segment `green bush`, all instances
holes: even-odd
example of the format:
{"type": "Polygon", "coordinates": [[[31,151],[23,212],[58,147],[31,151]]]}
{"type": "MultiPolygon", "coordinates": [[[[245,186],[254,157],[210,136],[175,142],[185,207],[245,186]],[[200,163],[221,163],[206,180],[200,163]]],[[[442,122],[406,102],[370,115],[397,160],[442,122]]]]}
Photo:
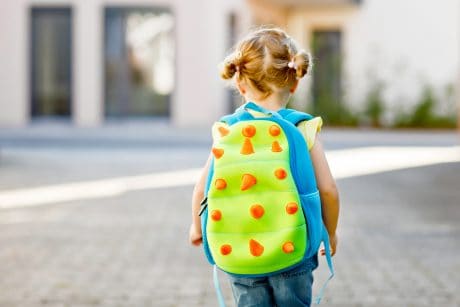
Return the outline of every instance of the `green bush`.
{"type": "Polygon", "coordinates": [[[401,112],[397,117],[394,123],[394,127],[403,128],[456,128],[456,120],[455,115],[451,116],[440,116],[435,113],[435,109],[438,103],[431,87],[426,85],[420,98],[420,102],[408,113],[401,112]]]}
{"type": "MultiPolygon", "coordinates": [[[[358,115],[354,114],[351,109],[347,106],[333,101],[330,97],[326,98],[323,95],[315,104],[311,104],[306,107],[307,108],[299,111],[304,111],[313,115],[322,117],[324,123],[331,126],[357,126],[359,122],[358,115]]],[[[293,96],[287,105],[287,108],[292,108],[295,103],[296,99],[300,99],[296,96],[293,96]]]]}
{"type": "Polygon", "coordinates": [[[382,117],[385,111],[385,107],[382,95],[382,92],[384,87],[382,82],[378,82],[373,85],[366,98],[366,103],[364,113],[365,120],[370,122],[371,126],[376,127],[382,127],[382,117]]]}
{"type": "MultiPolygon", "coordinates": [[[[366,96],[365,105],[363,112],[357,112],[345,104],[338,101],[326,92],[321,93],[314,104],[310,104],[307,108],[306,112],[322,117],[325,124],[332,126],[357,126],[361,123],[375,127],[382,127],[384,124],[382,120],[386,110],[383,95],[384,84],[381,82],[375,82],[366,96]]],[[[390,127],[397,128],[455,128],[457,124],[456,119],[456,114],[447,115],[440,115],[436,114],[439,103],[431,87],[427,85],[423,89],[418,103],[409,111],[403,111],[402,105],[397,113],[396,117],[390,127]]],[[[297,98],[294,96],[291,103],[297,98]]]]}
{"type": "Polygon", "coordinates": [[[340,101],[336,101],[332,96],[326,93],[322,93],[317,99],[313,107],[312,106],[310,111],[321,116],[325,124],[335,126],[357,126],[359,122],[359,118],[356,112],[354,112],[349,106],[345,104],[340,101]]]}

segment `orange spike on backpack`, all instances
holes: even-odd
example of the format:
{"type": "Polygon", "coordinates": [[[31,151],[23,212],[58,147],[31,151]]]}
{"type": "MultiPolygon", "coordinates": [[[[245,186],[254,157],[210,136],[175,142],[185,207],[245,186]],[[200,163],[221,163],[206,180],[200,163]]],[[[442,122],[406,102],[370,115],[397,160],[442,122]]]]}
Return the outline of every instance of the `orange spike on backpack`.
{"type": "Polygon", "coordinates": [[[214,221],[220,221],[222,217],[222,214],[220,210],[212,210],[211,213],[211,219],[214,221]]]}
{"type": "Polygon", "coordinates": [[[282,152],[282,149],[278,142],[279,141],[274,141],[272,144],[272,152],[282,152]]]}
{"type": "Polygon", "coordinates": [[[255,135],[256,131],[256,127],[252,125],[246,125],[242,130],[242,134],[246,137],[253,137],[255,135]]]}
{"type": "Polygon", "coordinates": [[[221,126],[217,128],[219,129],[218,130],[222,137],[227,135],[229,132],[230,131],[226,128],[222,126],[221,126]]]}
{"type": "Polygon", "coordinates": [[[232,252],[232,248],[231,245],[227,244],[225,244],[221,246],[220,249],[221,254],[225,256],[231,253],[232,252]]]}
{"type": "Polygon", "coordinates": [[[284,169],[280,168],[276,170],[275,171],[275,176],[279,179],[281,180],[286,178],[287,177],[287,173],[284,169]]]}
{"type": "Polygon", "coordinates": [[[282,248],[284,253],[292,253],[295,249],[294,244],[291,242],[287,242],[283,244],[282,248]]]}
{"type": "Polygon", "coordinates": [[[260,243],[255,240],[251,239],[249,243],[249,246],[251,254],[256,257],[261,256],[264,251],[264,246],[260,244],[260,243]]]}
{"type": "Polygon", "coordinates": [[[250,207],[250,213],[253,218],[258,219],[259,219],[264,215],[265,211],[263,206],[259,204],[255,204],[250,207]]]}
{"type": "Polygon", "coordinates": [[[243,145],[241,149],[240,153],[246,155],[252,154],[254,153],[254,149],[252,144],[249,138],[245,138],[243,145]]]}
{"type": "Polygon", "coordinates": [[[270,135],[275,136],[281,135],[280,134],[281,132],[279,127],[276,125],[272,125],[271,127],[270,125],[269,131],[270,135]]]}
{"type": "Polygon", "coordinates": [[[227,184],[225,180],[220,178],[218,179],[216,179],[215,184],[216,189],[221,190],[225,189],[227,186],[227,184]]]}
{"type": "Polygon", "coordinates": [[[221,158],[224,153],[224,149],[216,148],[212,148],[212,152],[214,155],[216,159],[217,159],[221,158]]]}
{"type": "Polygon", "coordinates": [[[285,208],[287,213],[293,215],[291,214],[295,214],[298,210],[298,206],[297,203],[293,202],[289,202],[286,206],[285,208]]]}
{"type": "Polygon", "coordinates": [[[243,191],[244,191],[250,188],[257,183],[257,181],[256,179],[253,175],[249,174],[244,174],[242,178],[241,189],[243,191]]]}

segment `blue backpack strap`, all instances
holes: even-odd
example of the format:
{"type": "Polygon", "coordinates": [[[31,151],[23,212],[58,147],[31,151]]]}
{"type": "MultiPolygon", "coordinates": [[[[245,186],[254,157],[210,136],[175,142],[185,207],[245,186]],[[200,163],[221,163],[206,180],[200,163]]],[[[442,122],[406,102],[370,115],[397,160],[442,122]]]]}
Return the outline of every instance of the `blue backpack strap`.
{"type": "Polygon", "coordinates": [[[255,118],[246,110],[251,110],[266,114],[267,116],[284,117],[279,115],[278,112],[268,110],[258,105],[253,102],[248,102],[241,106],[232,114],[224,116],[219,121],[224,122],[228,124],[228,125],[232,125],[237,122],[245,120],[250,120],[255,118]]]}
{"type": "Polygon", "coordinates": [[[232,125],[236,123],[237,122],[244,120],[249,120],[253,118],[249,113],[245,111],[245,104],[236,109],[234,113],[224,116],[219,120],[222,122],[224,122],[228,124],[228,125],[232,125]]]}
{"type": "Polygon", "coordinates": [[[313,116],[307,113],[302,112],[291,109],[282,109],[277,112],[271,111],[264,108],[258,105],[253,102],[248,102],[241,106],[232,114],[224,116],[219,120],[230,125],[242,120],[248,120],[253,119],[253,116],[246,111],[248,109],[267,114],[267,116],[272,116],[281,117],[294,125],[296,125],[304,120],[309,120],[313,118],[313,116]]]}
{"type": "Polygon", "coordinates": [[[214,263],[213,270],[213,275],[214,285],[216,292],[217,297],[219,305],[219,307],[226,307],[225,302],[222,291],[220,285],[218,274],[218,269],[216,265],[214,263]]]}
{"type": "Polygon", "coordinates": [[[229,125],[232,125],[241,120],[243,114],[239,114],[241,113],[235,111],[235,113],[223,116],[224,117],[221,117],[219,121],[222,122],[223,122],[229,125]]]}
{"type": "Polygon", "coordinates": [[[282,116],[283,118],[291,123],[296,126],[298,124],[302,121],[307,120],[314,118],[313,116],[307,113],[302,112],[291,109],[283,109],[279,111],[278,110],[278,114],[282,116]]]}
{"type": "Polygon", "coordinates": [[[324,294],[324,291],[327,286],[327,285],[332,278],[333,278],[335,274],[330,251],[329,236],[326,228],[323,223],[322,229],[323,227],[322,234],[322,239],[324,246],[326,259],[330,274],[328,278],[323,285],[315,299],[315,304],[320,304],[322,298],[324,294]]]}

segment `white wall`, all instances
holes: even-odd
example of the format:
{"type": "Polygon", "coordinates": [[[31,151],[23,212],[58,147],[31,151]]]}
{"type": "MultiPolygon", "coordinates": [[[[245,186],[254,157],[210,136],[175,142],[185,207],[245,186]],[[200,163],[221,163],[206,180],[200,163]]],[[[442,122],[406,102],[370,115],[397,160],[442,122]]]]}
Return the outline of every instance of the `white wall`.
{"type": "Polygon", "coordinates": [[[175,101],[173,108],[173,120],[176,125],[185,126],[200,126],[210,124],[213,117],[217,116],[219,103],[221,99],[221,90],[216,83],[217,77],[217,64],[219,60],[218,55],[223,53],[223,21],[217,17],[222,15],[215,3],[205,0],[194,1],[180,0],[176,11],[177,29],[177,83],[175,101]],[[213,10],[217,16],[212,15],[213,10]]]}
{"type": "MultiPolygon", "coordinates": [[[[425,85],[432,86],[440,102],[439,111],[443,113],[455,112],[455,97],[446,98],[446,87],[450,85],[455,86],[459,77],[460,33],[460,0],[445,0],[441,1],[431,0],[363,0],[361,5],[355,7],[351,6],[326,6],[295,8],[290,11],[288,19],[288,32],[302,45],[308,49],[311,44],[311,32],[315,30],[341,30],[343,46],[343,88],[346,102],[357,111],[363,110],[366,96],[373,84],[380,81],[384,84],[383,97],[387,107],[389,120],[402,108],[406,111],[417,103],[425,85]]],[[[298,95],[303,102],[310,93],[305,89],[310,87],[311,78],[302,81],[298,95]]]]}
{"type": "MultiPolygon", "coordinates": [[[[445,0],[441,1],[431,0],[364,0],[356,15],[347,25],[347,38],[345,47],[345,74],[350,83],[345,85],[348,101],[351,105],[358,106],[363,104],[363,97],[373,81],[381,80],[385,83],[384,97],[391,112],[397,110],[399,106],[403,106],[407,109],[416,103],[424,84],[428,84],[434,87],[440,96],[448,84],[454,85],[458,77],[459,68],[460,6],[458,0],[445,0]]],[[[440,109],[447,110],[447,99],[441,99],[444,104],[440,109]]]]}
{"type": "Polygon", "coordinates": [[[103,55],[104,42],[103,29],[104,8],[100,2],[96,1],[77,1],[73,6],[73,77],[74,75],[73,89],[72,119],[77,125],[84,126],[92,126],[100,124],[103,120],[104,116],[104,106],[103,55]]]}
{"type": "Polygon", "coordinates": [[[178,41],[177,52],[177,88],[176,103],[173,107],[173,120],[175,125],[182,126],[208,126],[226,112],[227,104],[227,99],[223,83],[220,79],[219,66],[225,56],[229,39],[229,16],[231,12],[240,13],[244,5],[242,0],[202,0],[198,1],[178,0],[177,13],[177,37],[178,41]]]}
{"type": "Polygon", "coordinates": [[[29,112],[28,97],[28,78],[26,72],[28,68],[27,63],[27,54],[28,56],[27,41],[28,37],[25,34],[28,28],[28,12],[25,5],[20,1],[15,1],[10,0],[2,2],[0,12],[0,123],[6,125],[20,125],[26,123],[29,112]]]}
{"type": "Polygon", "coordinates": [[[223,60],[227,46],[229,27],[229,13],[233,11],[241,11],[245,1],[222,0],[218,1],[210,0],[140,0],[133,3],[127,0],[8,0],[3,2],[0,12],[0,125],[15,126],[27,124],[30,120],[29,64],[28,56],[30,39],[29,27],[31,6],[71,6],[73,16],[73,84],[72,119],[77,125],[88,126],[100,124],[104,120],[103,39],[104,7],[121,5],[126,6],[161,6],[170,8],[175,15],[176,55],[175,88],[172,100],[171,122],[176,126],[207,126],[224,113],[227,103],[223,84],[219,78],[218,64],[223,60]]]}

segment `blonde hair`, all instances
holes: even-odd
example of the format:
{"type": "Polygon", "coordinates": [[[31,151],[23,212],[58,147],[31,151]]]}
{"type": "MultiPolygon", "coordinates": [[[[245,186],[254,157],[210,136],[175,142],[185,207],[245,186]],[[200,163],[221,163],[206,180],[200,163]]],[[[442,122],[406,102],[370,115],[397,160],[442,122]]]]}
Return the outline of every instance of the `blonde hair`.
{"type": "Polygon", "coordinates": [[[277,89],[286,88],[293,86],[296,80],[300,79],[308,72],[311,65],[311,58],[309,54],[303,50],[298,50],[296,42],[282,30],[278,28],[261,28],[249,34],[236,45],[232,53],[228,55],[222,63],[221,76],[224,79],[231,79],[235,76],[240,80],[245,80],[252,87],[261,93],[262,98],[266,98],[277,89]]]}

